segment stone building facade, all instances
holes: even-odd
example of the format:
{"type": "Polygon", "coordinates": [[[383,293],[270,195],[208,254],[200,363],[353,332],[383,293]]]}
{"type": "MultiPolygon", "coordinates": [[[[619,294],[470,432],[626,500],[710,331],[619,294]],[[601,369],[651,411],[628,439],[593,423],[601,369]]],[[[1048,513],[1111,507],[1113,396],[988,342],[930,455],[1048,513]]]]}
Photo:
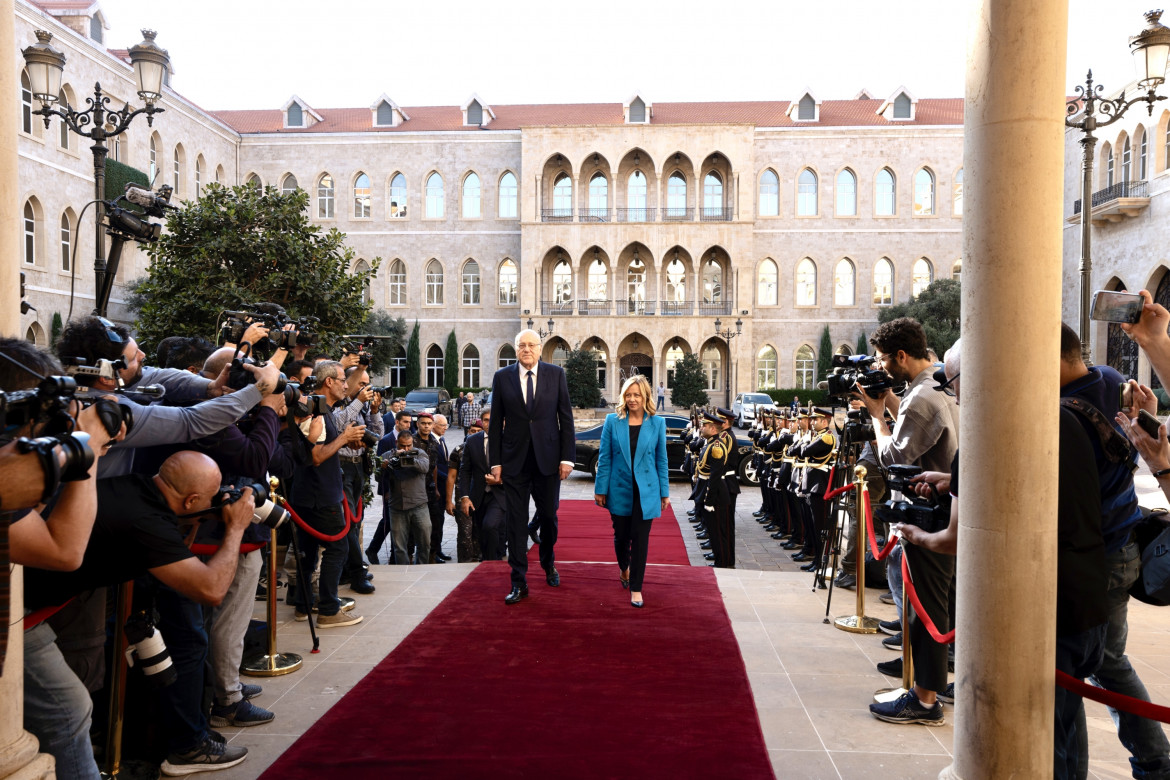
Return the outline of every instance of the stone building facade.
{"type": "MultiPolygon", "coordinates": [[[[460,352],[460,386],[487,386],[495,369],[513,360],[512,337],[528,322],[547,332],[544,358],[557,361],[572,346],[596,350],[602,390],[612,402],[624,377],[635,370],[661,382],[685,353],[696,353],[705,366],[712,400],[727,403],[736,392],[813,385],[821,332],[828,325],[835,350],[848,353],[876,326],[881,307],[906,300],[935,278],[960,275],[963,131],[961,99],[920,99],[901,87],[884,100],[863,92],[849,100],[822,100],[810,92],[784,100],[743,103],[653,103],[647,95],[632,95],[621,103],[494,106],[474,94],[461,106],[401,107],[385,94],[361,108],[318,109],[294,95],[281,108],[204,112],[168,88],[153,128],[139,118],[115,154],[134,167],[154,171],[185,200],[210,181],[305,189],[313,221],[345,232],[361,263],[382,259],[369,293],[374,305],[420,326],[425,385],[441,381],[447,336],[454,329],[460,352]],[[739,332],[729,343],[716,334],[716,323],[739,332]]],[[[21,217],[25,222],[29,301],[37,308],[21,320],[28,336],[44,344],[54,311],[65,315],[76,269],[74,313],[92,306],[93,220],[78,218],[92,194],[92,161],[85,144],[34,117],[20,136],[21,217]],[[65,263],[66,236],[78,248],[76,263],[65,263]]],[[[82,86],[97,81],[118,98],[133,97],[131,69],[120,52],[105,49],[99,7],[67,0],[16,1],[17,40],[32,42],[34,29],[49,29],[66,57],[67,100],[82,102],[82,86]]],[[[123,257],[120,283],[145,274],[147,257],[135,249],[123,257]]],[[[110,311],[125,317],[121,286],[110,311]]],[[[385,380],[397,385],[405,355],[385,380]]]]}

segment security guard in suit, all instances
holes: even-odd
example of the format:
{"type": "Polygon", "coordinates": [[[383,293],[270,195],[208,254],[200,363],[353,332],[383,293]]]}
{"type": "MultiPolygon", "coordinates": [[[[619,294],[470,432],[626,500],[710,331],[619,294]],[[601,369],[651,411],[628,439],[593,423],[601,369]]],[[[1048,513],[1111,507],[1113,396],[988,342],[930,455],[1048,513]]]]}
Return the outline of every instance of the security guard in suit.
{"type": "Polygon", "coordinates": [[[802,450],[805,466],[801,489],[805,511],[806,549],[811,551],[810,560],[800,568],[810,572],[821,567],[825,545],[824,537],[827,532],[825,493],[828,486],[832,460],[837,446],[837,438],[831,427],[832,411],[824,408],[813,408],[812,413],[812,436],[810,441],[802,450]],[[807,542],[811,533],[811,547],[807,542]]]}

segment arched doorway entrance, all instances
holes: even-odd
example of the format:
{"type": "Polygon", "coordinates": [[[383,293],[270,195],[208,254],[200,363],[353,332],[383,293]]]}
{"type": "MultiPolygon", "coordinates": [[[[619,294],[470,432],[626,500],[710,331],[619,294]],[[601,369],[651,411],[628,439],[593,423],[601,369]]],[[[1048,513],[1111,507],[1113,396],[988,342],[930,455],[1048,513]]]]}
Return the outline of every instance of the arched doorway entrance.
{"type": "Polygon", "coordinates": [[[644,375],[653,388],[654,383],[653,372],[653,361],[650,355],[637,352],[632,352],[624,355],[619,359],[620,377],[622,383],[635,373],[644,375]]]}

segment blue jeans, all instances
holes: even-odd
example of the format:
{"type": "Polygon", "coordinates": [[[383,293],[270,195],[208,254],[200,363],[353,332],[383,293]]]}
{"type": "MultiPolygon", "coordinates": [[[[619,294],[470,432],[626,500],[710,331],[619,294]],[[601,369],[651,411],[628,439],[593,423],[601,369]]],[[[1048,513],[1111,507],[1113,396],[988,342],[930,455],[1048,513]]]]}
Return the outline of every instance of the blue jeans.
{"type": "Polygon", "coordinates": [[[665,408],[665,397],[660,394],[657,398],[657,402],[656,411],[661,410],[665,408]]]}
{"type": "MultiPolygon", "coordinates": [[[[1087,775],[1087,752],[1081,753],[1082,744],[1087,745],[1087,734],[1083,733],[1085,728],[1082,696],[1056,685],[1054,700],[1054,779],[1059,780],[1075,780],[1087,775]]],[[[1080,633],[1066,636],[1056,636],[1056,668],[1078,679],[1083,679],[1099,668],[1104,652],[1106,623],[1080,633]]]]}
{"type": "MultiPolygon", "coordinates": [[[[1106,690],[1149,701],[1149,695],[1125,654],[1127,635],[1127,608],[1130,588],[1140,574],[1140,560],[1136,543],[1130,541],[1119,551],[1107,556],[1109,571],[1108,597],[1109,607],[1104,657],[1098,672],[1090,678],[1091,682],[1106,690]]],[[[1131,754],[1130,762],[1133,776],[1142,780],[1153,778],[1170,779],[1170,745],[1160,723],[1109,708],[1122,743],[1131,754]]]]}
{"type": "Polygon", "coordinates": [[[174,683],[155,692],[169,753],[185,753],[202,744],[208,738],[208,720],[203,708],[204,675],[209,643],[205,626],[202,606],[166,585],[159,583],[155,595],[155,604],[159,618],[157,626],[170,653],[177,677],[174,683]]]}
{"type": "Polygon", "coordinates": [[[93,706],[88,690],[66,663],[55,642],[55,634],[46,621],[24,632],[24,727],[39,740],[41,749],[55,758],[57,777],[97,780],[101,777],[94,757],[89,735],[93,706]]]}

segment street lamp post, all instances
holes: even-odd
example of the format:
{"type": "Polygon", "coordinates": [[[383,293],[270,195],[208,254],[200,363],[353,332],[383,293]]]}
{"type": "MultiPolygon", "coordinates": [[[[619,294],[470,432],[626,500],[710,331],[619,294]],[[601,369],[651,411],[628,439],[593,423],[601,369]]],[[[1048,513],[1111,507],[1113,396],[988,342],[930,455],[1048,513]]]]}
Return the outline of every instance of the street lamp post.
{"type": "MultiPolygon", "coordinates": [[[[536,330],[541,340],[542,340],[553,333],[555,324],[551,316],[547,323],[548,329],[546,332],[543,328],[536,330]]],[[[534,320],[530,317],[527,321],[527,327],[530,331],[534,329],[534,320]]]]}
{"type": "Polygon", "coordinates": [[[51,46],[52,34],[38,29],[35,33],[38,41],[22,51],[34,96],[42,107],[34,113],[44,116],[45,128],[49,127],[52,115],[60,117],[72,131],[93,141],[96,216],[95,233],[95,314],[105,315],[116,269],[107,273],[104,236],[105,222],[105,168],[108,151],[105,141],[126,131],[135,117],[145,112],[149,126],[153,124],[153,115],[164,111],[157,103],[161,95],[165,75],[170,66],[168,53],[155,44],[156,31],[143,30],[144,40],[129,50],[139,95],[145,107],[133,110],[128,103],[115,112],[110,106],[110,97],[104,94],[100,83],[94,84],[94,97],[85,99],[90,108],[79,112],[67,104],[57,107],[66,56],[51,46]]]}
{"type": "Polygon", "coordinates": [[[1154,103],[1167,98],[1155,94],[1155,88],[1164,82],[1170,46],[1170,30],[1159,23],[1162,10],[1145,13],[1147,27],[1129,41],[1138,75],[1138,86],[1146,88],[1146,95],[1127,100],[1124,92],[1117,98],[1112,100],[1100,97],[1103,86],[1093,84],[1092,70],[1088,71],[1085,85],[1075,87],[1077,97],[1067,103],[1066,126],[1084,132],[1080,143],[1083,149],[1081,195],[1081,253],[1079,269],[1079,333],[1082,343],[1082,354],[1085,362],[1090,364],[1092,355],[1089,322],[1091,275],[1091,218],[1093,206],[1092,175],[1094,152],[1097,139],[1093,130],[1110,125],[1119,120],[1133,104],[1145,102],[1151,117],[1154,103]]]}
{"type": "Polygon", "coordinates": [[[726,380],[727,403],[730,405],[732,401],[730,380],[731,374],[731,343],[734,338],[742,334],[742,320],[737,318],[734,332],[729,326],[725,329],[721,329],[721,320],[717,318],[715,321],[715,333],[727,342],[728,350],[728,368],[726,380]]]}

